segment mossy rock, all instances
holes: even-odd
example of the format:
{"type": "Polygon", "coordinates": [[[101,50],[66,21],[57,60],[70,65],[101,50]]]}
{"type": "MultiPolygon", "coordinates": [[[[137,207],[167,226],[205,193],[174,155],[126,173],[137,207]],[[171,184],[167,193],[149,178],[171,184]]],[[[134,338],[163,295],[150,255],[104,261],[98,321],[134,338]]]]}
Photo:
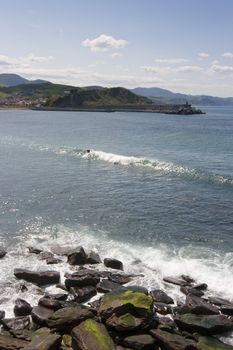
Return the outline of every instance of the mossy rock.
{"type": "Polygon", "coordinates": [[[19,350],[24,348],[24,347],[29,343],[23,340],[18,339],[11,337],[0,335],[0,349],[3,350],[19,350]]]}
{"type": "Polygon", "coordinates": [[[199,349],[202,350],[233,350],[233,346],[226,344],[215,338],[211,337],[199,337],[198,346],[199,349]]]}
{"type": "Polygon", "coordinates": [[[126,331],[130,331],[140,329],[144,329],[148,324],[144,318],[139,318],[129,313],[120,316],[118,316],[114,314],[107,319],[106,322],[107,327],[113,328],[117,331],[121,332],[126,331]]]}
{"type": "Polygon", "coordinates": [[[62,338],[60,335],[56,334],[46,334],[45,332],[44,336],[41,332],[41,336],[37,335],[30,343],[23,348],[25,350],[56,350],[60,348],[62,338]]]}
{"type": "Polygon", "coordinates": [[[110,293],[107,294],[101,299],[99,311],[100,316],[105,319],[109,318],[112,314],[116,314],[119,316],[129,313],[134,315],[137,317],[150,318],[152,317],[153,303],[152,297],[148,296],[143,293],[130,291],[131,290],[123,291],[121,290],[120,292],[110,293]]]}
{"type": "Polygon", "coordinates": [[[89,349],[102,350],[116,350],[115,346],[106,328],[103,324],[99,323],[92,319],[88,319],[83,322],[78,326],[73,329],[71,334],[72,336],[72,344],[74,350],[85,350],[89,349]]]}

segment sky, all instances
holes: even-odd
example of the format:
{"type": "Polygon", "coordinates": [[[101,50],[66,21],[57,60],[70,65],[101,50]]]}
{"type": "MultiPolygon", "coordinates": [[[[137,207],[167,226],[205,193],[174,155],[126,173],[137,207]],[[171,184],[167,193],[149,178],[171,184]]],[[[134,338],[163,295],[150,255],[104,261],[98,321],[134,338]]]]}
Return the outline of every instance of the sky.
{"type": "Polygon", "coordinates": [[[15,73],[29,79],[44,79],[57,83],[79,86],[99,85],[103,86],[146,87],[159,87],[178,92],[194,94],[205,94],[219,96],[233,96],[233,0],[46,0],[0,0],[0,73],[15,73]]]}

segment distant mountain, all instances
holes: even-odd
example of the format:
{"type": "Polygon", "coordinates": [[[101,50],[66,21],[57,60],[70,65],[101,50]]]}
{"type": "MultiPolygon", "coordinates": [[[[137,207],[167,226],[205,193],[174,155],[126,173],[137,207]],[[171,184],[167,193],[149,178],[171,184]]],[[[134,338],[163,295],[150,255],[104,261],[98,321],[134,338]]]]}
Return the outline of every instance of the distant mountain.
{"type": "Polygon", "coordinates": [[[130,90],[139,95],[147,97],[151,99],[156,103],[169,104],[182,104],[186,102],[186,101],[193,105],[200,106],[233,106],[233,97],[226,98],[216,97],[205,95],[192,95],[177,93],[172,92],[168,90],[155,87],[149,88],[137,87],[137,88],[130,90]]]}
{"type": "Polygon", "coordinates": [[[15,86],[25,84],[38,84],[47,82],[48,81],[38,79],[36,80],[29,80],[24,78],[19,75],[15,74],[3,73],[5,74],[0,74],[0,85],[3,86],[15,86]]]}
{"type": "Polygon", "coordinates": [[[138,95],[127,89],[121,87],[107,88],[99,88],[101,87],[94,88],[88,87],[90,88],[76,88],[70,91],[70,93],[60,97],[48,101],[48,105],[52,107],[70,108],[89,107],[104,107],[121,106],[128,107],[145,106],[149,106],[153,104],[151,100],[145,97],[138,95]]]}

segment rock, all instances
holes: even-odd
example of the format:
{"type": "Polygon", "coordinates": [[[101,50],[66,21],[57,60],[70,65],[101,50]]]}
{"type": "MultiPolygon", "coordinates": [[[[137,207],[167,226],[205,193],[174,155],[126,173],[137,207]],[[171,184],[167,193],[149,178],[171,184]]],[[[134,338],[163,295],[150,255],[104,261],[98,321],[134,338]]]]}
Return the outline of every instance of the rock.
{"type": "Polygon", "coordinates": [[[72,330],[72,329],[83,321],[87,319],[95,317],[94,316],[94,315],[88,308],[81,306],[77,305],[76,307],[68,307],[61,309],[57,311],[48,319],[47,323],[48,327],[54,329],[58,331],[63,331],[68,332],[72,330]]]}
{"type": "Polygon", "coordinates": [[[72,338],[71,336],[67,334],[63,334],[62,338],[62,342],[60,350],[73,350],[72,345],[72,338]]]}
{"type": "Polygon", "coordinates": [[[84,247],[79,247],[77,248],[71,252],[69,252],[67,258],[67,262],[71,265],[83,265],[87,263],[87,256],[83,248],[84,247]]]}
{"type": "Polygon", "coordinates": [[[150,291],[150,295],[152,296],[153,300],[153,301],[161,303],[170,304],[174,304],[174,302],[172,298],[167,295],[164,291],[157,289],[150,291]]]}
{"type": "Polygon", "coordinates": [[[88,254],[86,262],[89,264],[98,264],[102,262],[100,258],[99,254],[93,251],[92,251],[88,254]]]}
{"type": "Polygon", "coordinates": [[[40,306],[37,306],[33,307],[31,314],[32,318],[33,321],[40,326],[47,326],[47,322],[48,318],[52,316],[54,312],[54,310],[47,308],[43,307],[39,305],[40,306]]]}
{"type": "Polygon", "coordinates": [[[52,257],[47,259],[46,258],[46,263],[49,264],[57,264],[61,262],[62,262],[62,260],[54,257],[52,257]]]}
{"type": "Polygon", "coordinates": [[[32,247],[28,247],[29,253],[37,254],[37,255],[41,253],[42,251],[43,250],[32,247]]]}
{"type": "Polygon", "coordinates": [[[56,271],[48,271],[38,272],[19,268],[15,268],[17,269],[14,269],[14,273],[15,277],[19,279],[23,279],[29,282],[36,284],[40,286],[59,283],[60,279],[60,273],[56,271]]]}
{"type": "Polygon", "coordinates": [[[162,349],[177,350],[196,350],[197,348],[196,344],[193,340],[187,339],[177,334],[167,332],[160,329],[152,329],[151,331],[150,329],[150,333],[156,340],[156,341],[162,349]]]}
{"type": "Polygon", "coordinates": [[[189,284],[194,283],[195,283],[195,280],[191,277],[187,275],[181,275],[181,279],[189,283],[189,284]]]}
{"type": "Polygon", "coordinates": [[[23,350],[56,350],[60,348],[62,338],[60,335],[54,334],[45,334],[47,335],[36,336],[28,345],[27,344],[23,350]]]}
{"type": "Polygon", "coordinates": [[[106,328],[103,324],[97,322],[91,319],[88,319],[73,329],[71,334],[72,336],[72,343],[74,350],[78,349],[81,350],[116,350],[115,346],[106,328]]]}
{"type": "Polygon", "coordinates": [[[66,256],[75,249],[73,248],[75,247],[69,246],[63,246],[57,245],[55,244],[48,248],[56,255],[65,256],[66,256]]]}
{"type": "Polygon", "coordinates": [[[104,260],[104,264],[105,266],[110,268],[119,270],[123,270],[123,263],[120,261],[116,259],[106,258],[104,260]]]}
{"type": "Polygon", "coordinates": [[[132,285],[130,286],[125,286],[124,289],[126,289],[130,291],[141,293],[145,294],[146,295],[150,294],[148,293],[148,289],[144,287],[136,285],[132,285]]]}
{"type": "Polygon", "coordinates": [[[205,337],[201,336],[198,340],[198,349],[203,350],[232,350],[233,348],[233,346],[226,344],[215,338],[211,337],[205,337]]]}
{"type": "Polygon", "coordinates": [[[16,285],[16,290],[19,294],[19,292],[23,293],[27,291],[28,291],[28,290],[27,286],[23,283],[20,283],[16,285]]]}
{"type": "Polygon", "coordinates": [[[4,248],[0,248],[0,259],[2,259],[7,253],[7,252],[4,248]]]}
{"type": "Polygon", "coordinates": [[[164,315],[171,314],[173,313],[173,309],[169,304],[161,303],[154,303],[154,310],[158,313],[164,315]]]}
{"type": "Polygon", "coordinates": [[[67,299],[68,295],[69,294],[61,293],[53,294],[45,293],[44,297],[60,301],[65,301],[67,299]]]}
{"type": "Polygon", "coordinates": [[[40,260],[45,260],[51,258],[55,257],[54,256],[54,254],[48,251],[41,251],[43,252],[39,253],[38,258],[40,260]]]}
{"type": "Polygon", "coordinates": [[[5,318],[1,320],[1,322],[3,326],[6,330],[18,330],[29,329],[30,327],[30,319],[27,315],[26,317],[25,317],[5,318]]]}
{"type": "Polygon", "coordinates": [[[0,320],[4,318],[5,318],[5,311],[1,310],[0,311],[0,320]]]}
{"type": "Polygon", "coordinates": [[[97,294],[96,288],[93,286],[87,286],[85,287],[80,288],[78,287],[71,287],[69,291],[75,298],[76,301],[80,303],[88,301],[90,298],[97,294]]]}
{"type": "Polygon", "coordinates": [[[210,304],[206,302],[202,299],[194,295],[189,294],[186,298],[186,305],[191,313],[205,315],[215,315],[219,314],[219,310],[217,308],[210,304]]]}
{"type": "Polygon", "coordinates": [[[71,287],[79,287],[92,286],[96,286],[97,284],[100,280],[100,278],[96,276],[88,275],[83,275],[85,276],[77,277],[71,277],[66,279],[65,281],[65,285],[68,290],[71,287]]]}
{"type": "Polygon", "coordinates": [[[61,307],[61,302],[55,299],[44,297],[43,297],[39,300],[38,304],[43,307],[51,309],[55,311],[61,308],[62,306],[61,307]]]}
{"type": "Polygon", "coordinates": [[[177,327],[174,321],[169,317],[160,317],[159,320],[158,328],[162,330],[167,331],[171,333],[173,333],[174,329],[177,327]]]}
{"type": "Polygon", "coordinates": [[[195,285],[191,288],[197,289],[200,290],[204,291],[202,290],[207,290],[208,286],[206,283],[203,283],[195,285]]]}
{"type": "Polygon", "coordinates": [[[17,350],[22,349],[29,343],[23,340],[17,339],[15,338],[2,335],[0,335],[0,349],[3,350],[17,350]]]}
{"type": "Polygon", "coordinates": [[[109,280],[115,283],[121,284],[122,285],[127,283],[131,281],[132,279],[132,277],[127,275],[119,274],[110,274],[108,277],[109,280]]]}
{"type": "Polygon", "coordinates": [[[229,300],[224,299],[217,297],[208,297],[209,302],[218,306],[227,305],[233,305],[229,300]]]}
{"type": "Polygon", "coordinates": [[[125,313],[122,315],[118,315],[114,313],[106,320],[106,324],[108,328],[113,329],[118,332],[127,332],[147,329],[152,324],[147,319],[142,317],[136,316],[130,313],[125,313]]]}
{"type": "Polygon", "coordinates": [[[164,277],[163,280],[165,282],[181,286],[188,286],[191,284],[189,283],[188,282],[183,280],[183,279],[171,277],[170,276],[168,277],[164,277]]]}
{"type": "Polygon", "coordinates": [[[184,304],[176,307],[173,307],[173,311],[174,315],[182,315],[190,312],[189,308],[184,304]]]}
{"type": "Polygon", "coordinates": [[[103,293],[107,293],[120,288],[122,286],[119,284],[108,280],[108,279],[104,279],[102,280],[98,283],[96,287],[97,287],[98,292],[103,293]]]}
{"type": "Polygon", "coordinates": [[[176,316],[174,319],[175,322],[180,329],[192,333],[197,332],[203,335],[214,335],[226,332],[233,330],[233,322],[224,315],[201,315],[189,314],[185,314],[180,316],[176,316]]]}
{"type": "Polygon", "coordinates": [[[115,292],[109,293],[103,296],[100,302],[99,312],[100,316],[106,319],[115,314],[119,316],[129,313],[137,317],[141,317],[149,320],[152,318],[153,305],[153,301],[151,297],[144,294],[130,291],[126,290],[126,291],[115,292]]]}
{"type": "Polygon", "coordinates": [[[202,291],[191,287],[182,287],[181,286],[180,291],[186,295],[190,294],[200,297],[201,297],[205,294],[202,291]]]}
{"type": "Polygon", "coordinates": [[[14,311],[15,316],[26,316],[31,314],[32,308],[30,304],[26,301],[22,299],[18,298],[15,302],[14,311]]]}
{"type": "Polygon", "coordinates": [[[154,350],[155,348],[155,340],[151,335],[147,334],[141,334],[137,335],[132,335],[122,339],[121,343],[123,344],[121,345],[127,346],[133,349],[138,350],[154,350]]]}
{"type": "Polygon", "coordinates": [[[233,316],[233,305],[222,305],[220,309],[222,313],[229,316],[233,316]]]}

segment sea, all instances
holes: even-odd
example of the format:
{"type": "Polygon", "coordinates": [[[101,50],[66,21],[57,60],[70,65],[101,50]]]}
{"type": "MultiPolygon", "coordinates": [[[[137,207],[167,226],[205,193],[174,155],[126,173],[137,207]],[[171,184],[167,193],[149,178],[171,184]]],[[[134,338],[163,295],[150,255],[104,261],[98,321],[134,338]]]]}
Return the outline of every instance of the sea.
{"type": "Polygon", "coordinates": [[[0,246],[5,247],[8,253],[0,262],[0,309],[4,310],[9,318],[13,313],[13,302],[19,296],[35,305],[42,293],[37,287],[29,286],[26,293],[19,292],[19,283],[14,279],[13,269],[20,267],[35,270],[59,270],[63,274],[70,269],[64,258],[61,263],[49,267],[34,254],[28,254],[28,246],[49,250],[55,245],[76,247],[81,245],[88,251],[98,251],[102,259],[106,257],[117,258],[123,262],[125,272],[138,275],[131,284],[137,284],[151,289],[162,288],[178,301],[185,300],[178,287],[163,283],[163,277],[168,276],[178,277],[183,274],[191,276],[199,283],[208,283],[207,295],[218,296],[233,300],[233,107],[202,107],[206,114],[188,116],[122,112],[107,113],[99,112],[78,112],[11,110],[0,110],[0,246]]]}

